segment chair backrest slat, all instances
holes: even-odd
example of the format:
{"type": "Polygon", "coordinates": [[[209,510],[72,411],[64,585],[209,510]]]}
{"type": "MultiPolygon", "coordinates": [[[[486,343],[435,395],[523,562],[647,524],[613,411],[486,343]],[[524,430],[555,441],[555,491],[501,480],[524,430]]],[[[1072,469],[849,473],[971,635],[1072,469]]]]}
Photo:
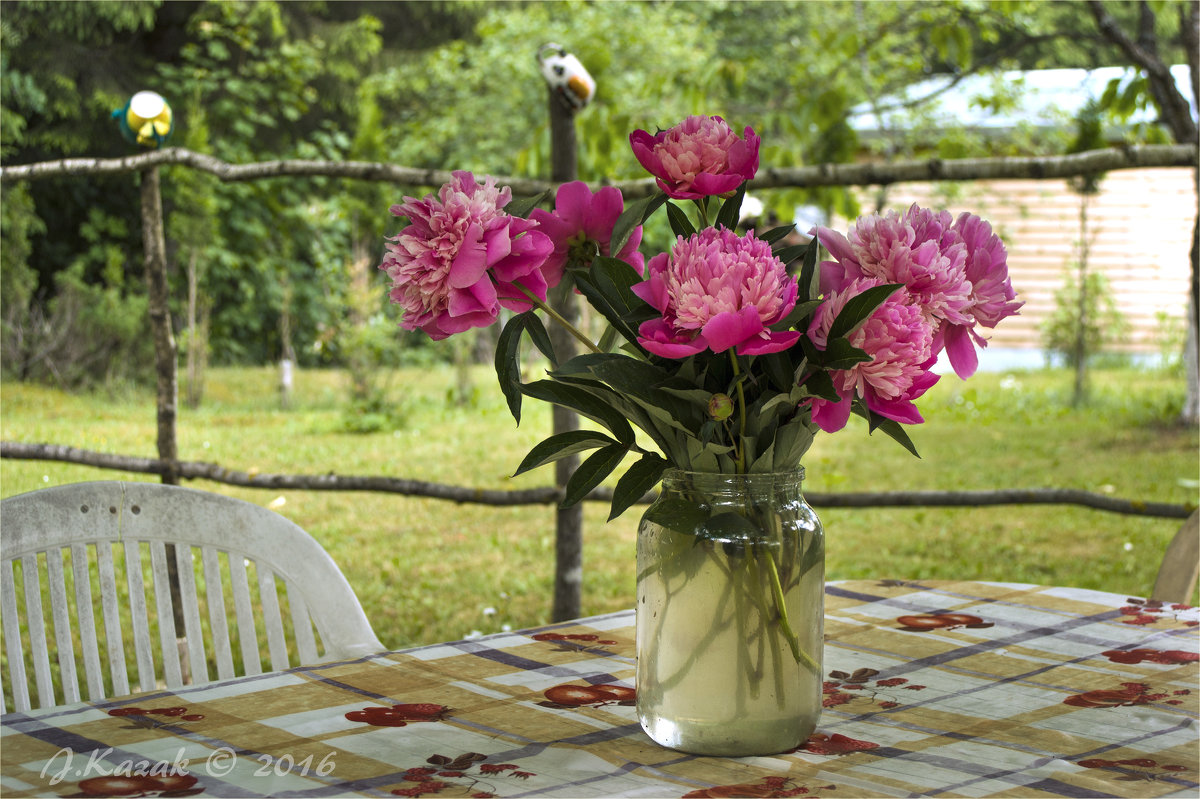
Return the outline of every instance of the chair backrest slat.
{"type": "MultiPolygon", "coordinates": [[[[1,620],[9,669],[9,680],[13,693],[14,708],[18,711],[28,711],[30,706],[23,648],[20,632],[20,622],[17,607],[13,563],[6,558],[3,562],[3,571],[0,575],[0,612],[3,616],[1,620]]],[[[8,709],[0,698],[0,710],[7,713],[8,709]]]]}
{"type": "Polygon", "coordinates": [[[288,602],[291,612],[297,651],[301,662],[313,662],[319,659],[310,619],[310,614],[302,592],[290,582],[286,583],[288,602]]]}
{"type": "Polygon", "coordinates": [[[147,609],[140,542],[133,540],[126,540],[124,550],[131,622],[138,673],[138,691],[150,691],[156,687],[153,648],[149,627],[149,615],[147,609]]]}
{"type": "Polygon", "coordinates": [[[106,696],[95,622],[95,607],[92,598],[89,558],[89,547],[80,543],[72,543],[70,548],[72,569],[75,588],[77,614],[82,657],[89,698],[94,700],[106,696]]]}
{"type": "Polygon", "coordinates": [[[204,546],[201,551],[209,615],[209,623],[212,637],[213,653],[216,659],[217,675],[218,679],[229,679],[235,676],[222,584],[219,558],[216,548],[212,546],[204,546]]]}
{"type": "Polygon", "coordinates": [[[160,650],[163,661],[163,677],[168,688],[181,687],[183,683],[171,595],[171,587],[165,545],[162,541],[151,541],[149,545],[157,615],[159,624],[160,650]]]}
{"type": "Polygon", "coordinates": [[[62,547],[54,547],[46,551],[47,578],[50,595],[52,614],[64,702],[73,703],[80,700],[76,663],[64,572],[63,551],[62,547]]]}
{"type": "Polygon", "coordinates": [[[192,546],[184,544],[174,545],[184,623],[184,637],[188,655],[191,680],[195,682],[209,682],[203,633],[199,613],[192,546]]]}
{"type": "Polygon", "coordinates": [[[0,584],[0,628],[9,662],[2,708],[29,709],[33,692],[41,706],[79,699],[84,690],[91,701],[129,692],[133,683],[142,691],[262,673],[267,661],[274,670],[330,659],[360,657],[383,650],[345,577],[319,543],[292,522],[260,506],[215,494],[170,485],[100,481],[60,486],[5,499],[0,505],[3,515],[0,584]]]}
{"type": "Polygon", "coordinates": [[[227,555],[229,562],[231,589],[233,596],[244,672],[248,675],[257,675],[262,673],[262,668],[255,622],[249,589],[245,558],[240,552],[230,551],[227,555]]]}
{"type": "Polygon", "coordinates": [[[39,707],[49,707],[55,704],[46,637],[45,623],[41,599],[41,583],[36,554],[22,556],[22,566],[25,598],[26,620],[29,632],[31,654],[39,703],[39,707]]]}
{"type": "Polygon", "coordinates": [[[103,617],[105,629],[108,660],[114,695],[124,695],[130,692],[126,662],[118,596],[111,542],[101,541],[96,544],[97,560],[103,617]]]}
{"type": "Polygon", "coordinates": [[[289,665],[281,613],[279,605],[274,574],[267,565],[260,561],[256,565],[263,616],[263,620],[267,635],[269,656],[273,671],[287,669],[289,665]]]}

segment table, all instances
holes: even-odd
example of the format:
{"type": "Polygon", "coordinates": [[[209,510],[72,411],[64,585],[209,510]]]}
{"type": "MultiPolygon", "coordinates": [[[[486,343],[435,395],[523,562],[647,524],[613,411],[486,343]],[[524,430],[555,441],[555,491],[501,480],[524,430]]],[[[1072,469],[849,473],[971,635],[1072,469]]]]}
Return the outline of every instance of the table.
{"type": "Polygon", "coordinates": [[[1199,610],[1087,590],[993,583],[888,581],[831,582],[826,589],[825,709],[818,730],[799,750],[784,755],[736,759],[695,757],[657,747],[639,730],[631,700],[635,661],[632,610],[545,627],[183,689],[5,715],[0,721],[0,793],[6,796],[66,796],[115,790],[174,796],[470,796],[535,797],[1190,796],[1198,795],[1199,610]]]}

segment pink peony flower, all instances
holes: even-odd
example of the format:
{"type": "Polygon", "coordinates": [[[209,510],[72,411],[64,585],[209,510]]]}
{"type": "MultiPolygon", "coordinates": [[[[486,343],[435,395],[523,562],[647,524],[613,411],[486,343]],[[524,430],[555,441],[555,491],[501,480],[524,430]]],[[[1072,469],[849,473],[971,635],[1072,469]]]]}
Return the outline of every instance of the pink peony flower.
{"type": "Polygon", "coordinates": [[[965,379],[975,372],[978,361],[974,345],[986,346],[986,341],[975,330],[976,323],[990,328],[1020,308],[1008,277],[1005,248],[986,222],[971,214],[964,214],[954,221],[948,212],[926,210],[914,204],[902,216],[895,213],[860,217],[847,236],[826,228],[817,228],[817,236],[836,261],[821,262],[822,291],[827,291],[857,278],[868,277],[906,285],[912,303],[918,306],[934,333],[934,356],[945,349],[956,374],[965,379]]]}
{"type": "Polygon", "coordinates": [[[936,331],[942,319],[961,324],[971,323],[964,311],[970,304],[970,285],[966,278],[966,248],[951,231],[951,218],[948,212],[935,212],[922,209],[914,204],[901,216],[892,211],[883,216],[873,215],[860,217],[850,229],[848,237],[826,228],[818,228],[818,237],[837,262],[822,262],[822,291],[861,277],[877,278],[886,283],[903,283],[929,325],[936,331]]]}
{"type": "MultiPolygon", "coordinates": [[[[887,418],[903,423],[915,424],[924,421],[913,402],[940,379],[931,369],[936,359],[933,352],[934,335],[919,306],[913,303],[906,289],[901,288],[880,306],[848,340],[851,344],[872,356],[872,360],[830,374],[841,400],[834,402],[820,398],[811,399],[812,419],[822,430],[832,433],[843,428],[848,420],[853,399],[860,396],[869,409],[887,418]]],[[[876,277],[855,278],[837,289],[829,291],[814,315],[808,331],[810,339],[817,348],[824,349],[827,345],[829,331],[838,314],[850,299],[868,289],[886,283],[876,277]]]]}
{"type": "Polygon", "coordinates": [[[750,235],[743,238],[726,229],[707,228],[687,239],[680,236],[671,252],[657,255],[647,264],[647,280],[633,286],[631,290],[661,313],[661,318],[644,322],[639,329],[639,341],[648,351],[666,358],[684,358],[708,349],[718,353],[733,348],[741,355],[756,355],[781,351],[793,345],[801,335],[795,331],[772,332],[769,327],[783,319],[795,305],[798,287],[767,243],[750,235]]]}
{"type": "Polygon", "coordinates": [[[554,247],[548,236],[536,230],[537,222],[508,215],[503,210],[512,197],[508,187],[498,189],[490,176],[479,186],[470,172],[458,170],[436,196],[430,194],[420,200],[410,197],[390,209],[394,215],[409,217],[410,225],[390,240],[381,268],[392,278],[391,300],[405,309],[401,327],[408,330],[423,329],[432,339],[439,340],[474,327],[485,327],[496,321],[501,306],[520,313],[532,306],[521,288],[545,301],[548,283],[540,268],[554,247]]]}
{"type": "MultiPolygon", "coordinates": [[[[990,224],[973,214],[963,213],[956,219],[952,229],[963,242],[967,251],[966,276],[971,286],[970,301],[965,313],[973,322],[990,329],[1009,316],[1017,314],[1023,302],[1017,301],[1008,275],[1006,250],[1000,239],[992,231],[990,224]]],[[[950,362],[958,375],[964,379],[974,374],[978,365],[978,357],[974,345],[986,347],[986,340],[975,331],[973,324],[960,324],[950,323],[941,331],[950,362]]]]}
{"type": "Polygon", "coordinates": [[[604,187],[593,194],[584,182],[577,181],[561,185],[557,191],[554,212],[536,209],[529,216],[554,243],[554,249],[541,270],[550,287],[560,282],[565,266],[571,262],[587,267],[596,254],[604,256],[612,255],[630,264],[641,274],[644,270],[643,256],[638,250],[642,236],[642,228],[637,226],[619,253],[610,253],[610,245],[613,228],[623,209],[623,200],[620,190],[614,187],[604,187]]]}
{"type": "Polygon", "coordinates": [[[669,196],[676,199],[693,199],[732,192],[744,181],[751,179],[758,169],[760,139],[748,125],[740,138],[720,116],[690,116],[677,126],[654,135],[642,130],[635,130],[630,136],[631,147],[639,163],[657,179],[657,184],[669,196]]]}

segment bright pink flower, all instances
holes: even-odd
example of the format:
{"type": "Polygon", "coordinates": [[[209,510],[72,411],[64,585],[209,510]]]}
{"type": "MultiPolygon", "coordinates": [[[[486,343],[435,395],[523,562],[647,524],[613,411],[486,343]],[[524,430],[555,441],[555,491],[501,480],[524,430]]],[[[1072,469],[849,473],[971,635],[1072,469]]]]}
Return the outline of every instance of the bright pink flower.
{"type": "Polygon", "coordinates": [[[585,183],[578,181],[564,184],[557,191],[554,212],[538,209],[533,210],[529,217],[538,223],[540,230],[550,237],[555,248],[541,269],[551,287],[560,281],[565,267],[570,261],[586,267],[596,254],[604,256],[613,255],[634,267],[640,275],[644,270],[643,256],[638,250],[642,237],[641,225],[634,229],[628,240],[619,253],[610,253],[610,246],[613,228],[623,209],[623,200],[620,190],[614,187],[604,187],[593,194],[585,183]]]}
{"type": "Polygon", "coordinates": [[[801,335],[795,331],[772,332],[769,327],[783,319],[795,305],[798,287],[767,243],[750,235],[743,238],[726,229],[707,228],[685,240],[681,235],[670,253],[657,254],[647,265],[647,280],[633,286],[631,290],[661,313],[661,318],[649,320],[640,326],[638,340],[648,351],[666,358],[684,358],[708,349],[719,353],[734,347],[740,355],[757,355],[781,351],[793,345],[801,335]]]}
{"type": "MultiPolygon", "coordinates": [[[[938,376],[931,371],[935,358],[933,354],[934,333],[905,289],[901,288],[880,306],[849,339],[851,344],[872,356],[872,360],[830,374],[841,400],[835,403],[818,397],[811,400],[812,420],[826,432],[835,432],[843,428],[848,420],[854,398],[861,397],[870,410],[897,422],[915,424],[924,421],[913,402],[937,382],[938,376]]],[[[827,345],[829,331],[838,314],[850,299],[868,289],[886,283],[878,278],[856,278],[837,289],[829,291],[814,315],[808,331],[813,344],[823,350],[827,345]]]]}
{"type": "Polygon", "coordinates": [[[643,130],[636,130],[630,136],[631,147],[639,163],[656,178],[659,186],[668,196],[677,199],[693,199],[732,192],[743,182],[753,177],[759,165],[759,138],[748,125],[740,138],[720,116],[688,116],[677,126],[653,135],[643,130]]]}
{"type": "Polygon", "coordinates": [[[548,237],[535,229],[538,223],[506,214],[503,210],[512,197],[508,187],[497,189],[494,177],[479,186],[470,172],[458,170],[438,194],[419,199],[409,197],[389,210],[395,215],[408,217],[411,223],[386,245],[387,252],[381,265],[393,282],[389,297],[405,310],[401,325],[406,330],[422,329],[436,341],[477,326],[482,328],[495,322],[501,307],[520,312],[531,307],[522,287],[544,301],[548,284],[540,269],[554,246],[548,237]]]}

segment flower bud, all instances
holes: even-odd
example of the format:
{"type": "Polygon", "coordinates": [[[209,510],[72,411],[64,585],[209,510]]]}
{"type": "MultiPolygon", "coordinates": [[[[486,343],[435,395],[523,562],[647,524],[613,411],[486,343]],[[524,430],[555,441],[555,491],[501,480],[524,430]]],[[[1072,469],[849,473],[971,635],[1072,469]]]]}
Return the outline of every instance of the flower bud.
{"type": "Polygon", "coordinates": [[[708,412],[710,417],[714,420],[719,421],[723,421],[727,419],[732,415],[734,408],[732,399],[726,394],[721,393],[712,395],[708,403],[708,412]]]}

